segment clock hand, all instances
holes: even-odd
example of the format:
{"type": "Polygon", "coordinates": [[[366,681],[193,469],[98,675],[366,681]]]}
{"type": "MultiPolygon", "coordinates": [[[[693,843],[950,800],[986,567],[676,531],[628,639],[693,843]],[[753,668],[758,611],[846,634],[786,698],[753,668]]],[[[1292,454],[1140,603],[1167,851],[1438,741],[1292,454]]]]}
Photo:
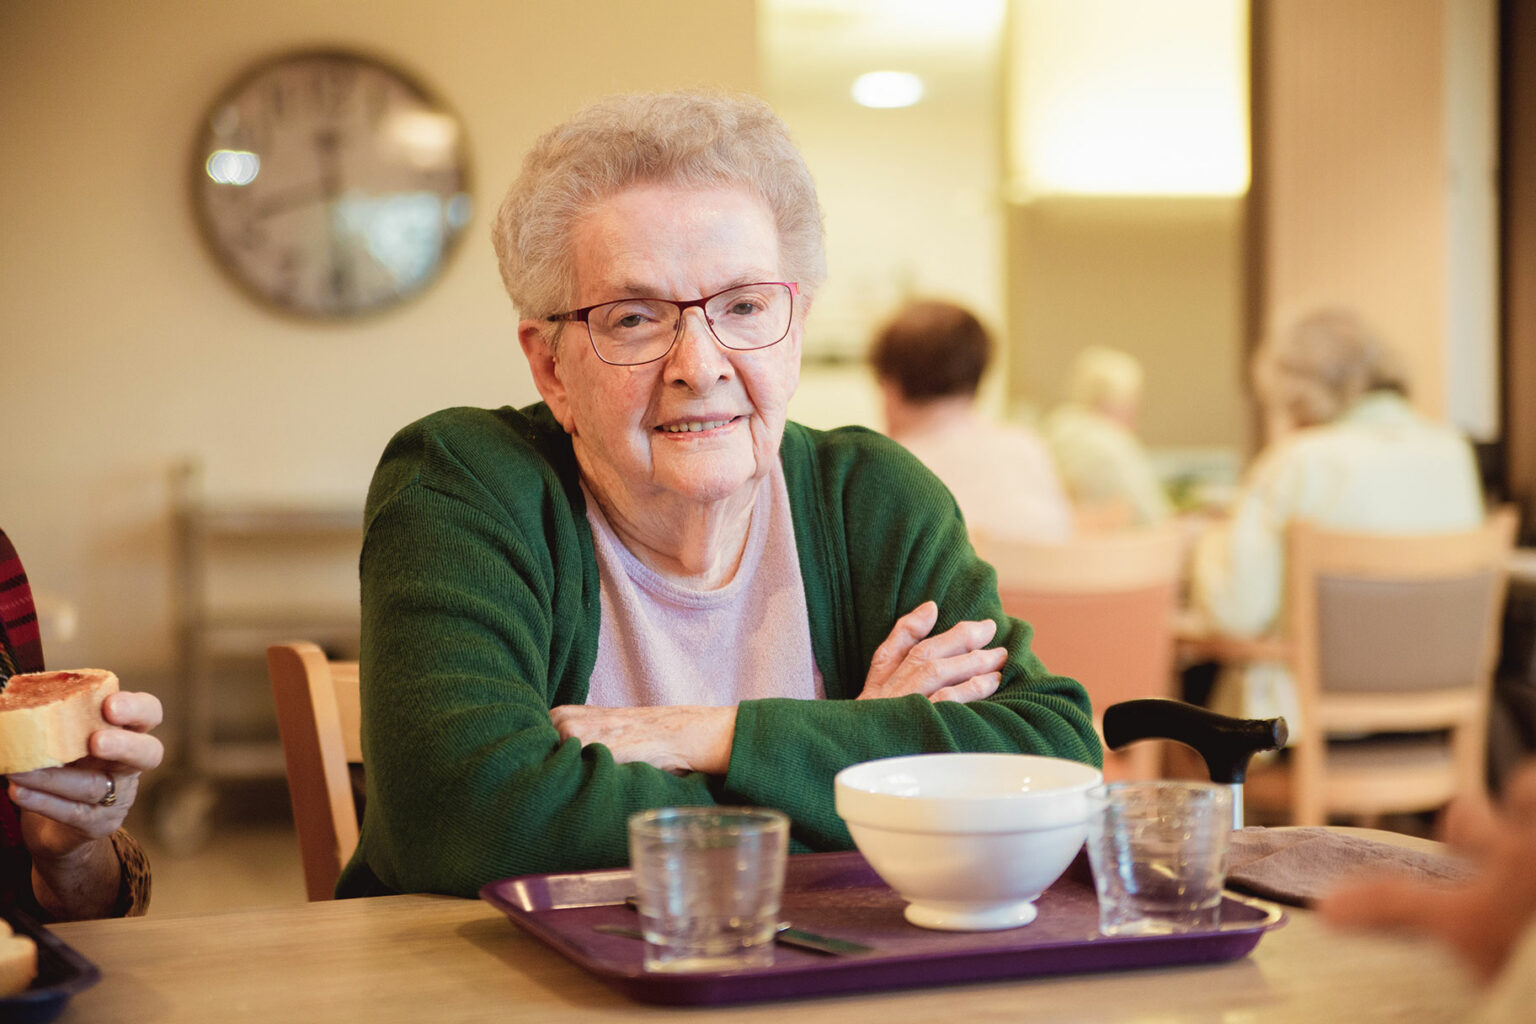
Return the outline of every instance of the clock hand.
{"type": "Polygon", "coordinates": [[[253,218],[264,219],[297,207],[311,204],[317,201],[332,201],[341,193],[341,176],[337,158],[341,135],[334,129],[324,129],[315,133],[314,139],[319,167],[319,177],[315,180],[275,191],[253,205],[253,218]]]}
{"type": "MultiPolygon", "coordinates": [[[[341,135],[338,129],[332,127],[316,131],[314,138],[320,170],[321,188],[327,201],[333,200],[340,192],[341,178],[338,160],[341,135]]],[[[332,300],[341,304],[352,283],[352,268],[344,242],[338,233],[333,231],[329,236],[330,262],[329,289],[332,300]]]]}
{"type": "Polygon", "coordinates": [[[300,206],[308,205],[320,200],[327,201],[335,197],[335,189],[322,181],[313,181],[301,185],[293,186],[276,191],[253,204],[252,215],[254,219],[264,219],[300,206]]]}
{"type": "Polygon", "coordinates": [[[340,192],[341,178],[338,163],[338,155],[341,139],[339,131],[333,127],[316,131],[314,138],[319,166],[321,186],[326,198],[333,198],[340,192]]]}

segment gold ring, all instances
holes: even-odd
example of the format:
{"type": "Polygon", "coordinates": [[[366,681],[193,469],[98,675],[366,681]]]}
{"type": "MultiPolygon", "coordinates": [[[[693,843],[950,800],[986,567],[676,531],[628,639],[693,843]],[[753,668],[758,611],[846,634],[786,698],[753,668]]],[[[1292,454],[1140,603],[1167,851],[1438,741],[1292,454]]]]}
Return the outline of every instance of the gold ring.
{"type": "Polygon", "coordinates": [[[117,801],[117,791],[114,777],[109,774],[105,774],[107,787],[104,796],[97,802],[98,806],[107,807],[115,805],[117,801]]]}

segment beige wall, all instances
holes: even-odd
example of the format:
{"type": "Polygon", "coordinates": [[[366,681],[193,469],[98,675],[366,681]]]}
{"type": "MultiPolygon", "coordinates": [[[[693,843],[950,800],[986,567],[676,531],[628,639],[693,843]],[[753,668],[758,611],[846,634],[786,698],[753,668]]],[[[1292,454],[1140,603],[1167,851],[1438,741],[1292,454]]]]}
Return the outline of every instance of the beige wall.
{"type": "MultiPolygon", "coordinates": [[[[1000,110],[1002,40],[995,26],[967,23],[982,5],[958,13],[919,6],[827,4],[817,11],[801,0],[762,0],[759,9],[761,91],[786,121],[817,182],[825,217],[829,273],[807,327],[805,369],[791,412],[795,419],[821,428],[853,423],[884,427],[878,388],[864,362],[870,337],[900,303],[914,296],[943,297],[968,305],[1001,335],[1004,325],[1000,110]],[[926,89],[922,102],[900,109],[869,109],[852,102],[849,89],[858,72],[895,67],[921,75],[926,89]]],[[[1006,349],[984,385],[983,401],[1000,407],[1006,349]]]]}
{"type": "Polygon", "coordinates": [[[990,94],[952,96],[939,93],[912,107],[876,111],[856,106],[842,96],[769,96],[792,131],[815,176],[824,211],[828,245],[829,279],[807,331],[807,350],[863,357],[873,324],[882,320],[901,302],[915,295],[945,297],[967,305],[990,323],[999,324],[1004,313],[1002,298],[1003,233],[1000,225],[998,115],[990,94]]]}
{"type": "Polygon", "coordinates": [[[1488,436],[1496,426],[1493,60],[1495,35],[1491,0],[1294,0],[1264,6],[1263,55],[1267,111],[1256,121],[1265,199],[1261,286],[1266,316],[1324,300],[1354,305],[1403,350],[1413,374],[1416,402],[1432,414],[1449,416],[1465,429],[1488,436]]]}
{"type": "MultiPolygon", "coordinates": [[[[189,454],[205,459],[210,493],[361,502],[373,466],[389,434],[412,418],[443,406],[520,404],[535,399],[486,238],[486,221],[533,135],[585,102],[612,90],[707,83],[750,89],[757,80],[753,10],[749,0],[600,0],[488,3],[471,0],[269,0],[246,4],[159,0],[0,3],[0,434],[0,522],[18,546],[35,586],[73,599],[81,612],[78,638],[49,650],[50,663],[111,665],[131,684],[163,688],[171,663],[166,475],[173,460],[189,454]],[[255,306],[220,275],[198,237],[183,189],[197,122],[210,100],[241,68],[274,51],[323,44],[350,46],[388,57],[416,73],[464,115],[473,152],[475,214],[463,247],[438,283],[410,307],[366,322],[324,328],[280,319],[255,306]],[[631,45],[661,23],[679,34],[658,54],[631,45]]],[[[345,565],[325,580],[356,588],[345,565]]]]}
{"type": "Polygon", "coordinates": [[[1007,315],[1011,347],[1009,395],[1015,405],[1043,412],[1062,399],[1075,354],[1090,345],[1112,346],[1136,356],[1146,371],[1141,436],[1188,472],[1231,472],[1248,447],[1242,360],[1244,186],[1246,182],[1246,11],[1232,0],[1184,0],[1156,5],[1127,0],[1019,0],[1010,7],[1006,90],[1009,169],[1006,245],[1007,315]]]}
{"type": "MultiPolygon", "coordinates": [[[[868,110],[837,96],[819,103],[792,96],[785,99],[770,95],[805,156],[816,181],[825,216],[829,275],[807,327],[805,369],[791,412],[796,420],[824,429],[853,422],[883,430],[884,422],[876,384],[864,361],[870,337],[901,303],[915,296],[946,298],[970,307],[1001,336],[1005,310],[1002,295],[1003,236],[998,200],[996,111],[990,106],[954,101],[942,95],[905,110],[868,110]]],[[[986,386],[988,397],[1001,390],[1001,374],[990,374],[986,386]]]]}
{"type": "Polygon", "coordinates": [[[1245,449],[1247,417],[1243,381],[1241,322],[1241,259],[1242,199],[1234,197],[1083,197],[1044,197],[1010,208],[1008,242],[1010,322],[1012,337],[1011,394],[1038,408],[1049,408],[1063,392],[1072,357],[1086,345],[1104,345],[1121,349],[1139,358],[1145,370],[1142,434],[1153,447],[1245,449]]]}

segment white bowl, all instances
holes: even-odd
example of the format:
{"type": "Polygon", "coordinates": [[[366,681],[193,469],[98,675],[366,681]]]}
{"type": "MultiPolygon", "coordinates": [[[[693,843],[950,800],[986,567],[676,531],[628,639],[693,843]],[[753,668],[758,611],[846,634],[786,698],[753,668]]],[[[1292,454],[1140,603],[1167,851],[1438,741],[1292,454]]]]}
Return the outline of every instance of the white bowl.
{"type": "Polygon", "coordinates": [[[913,925],[944,930],[996,930],[1026,925],[1036,917],[1035,899],[1063,873],[1086,841],[1087,791],[1102,782],[1102,773],[1089,765],[1057,758],[1020,754],[934,753],[889,758],[855,764],[839,772],[834,779],[835,804],[861,854],[885,882],[910,902],[904,914],[913,925]]]}

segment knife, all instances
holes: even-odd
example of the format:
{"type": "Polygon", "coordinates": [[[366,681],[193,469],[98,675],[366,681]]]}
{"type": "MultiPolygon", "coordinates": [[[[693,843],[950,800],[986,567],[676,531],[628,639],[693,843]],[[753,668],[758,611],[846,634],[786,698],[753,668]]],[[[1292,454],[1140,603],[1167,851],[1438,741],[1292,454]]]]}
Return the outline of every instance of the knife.
{"type": "MultiPolygon", "coordinates": [[[[776,941],[783,945],[829,955],[848,955],[873,951],[873,947],[852,941],[813,933],[781,924],[776,935],[776,941]]],[[[596,932],[644,941],[644,936],[639,930],[622,925],[608,924],[598,924],[593,926],[596,932]]]]}

